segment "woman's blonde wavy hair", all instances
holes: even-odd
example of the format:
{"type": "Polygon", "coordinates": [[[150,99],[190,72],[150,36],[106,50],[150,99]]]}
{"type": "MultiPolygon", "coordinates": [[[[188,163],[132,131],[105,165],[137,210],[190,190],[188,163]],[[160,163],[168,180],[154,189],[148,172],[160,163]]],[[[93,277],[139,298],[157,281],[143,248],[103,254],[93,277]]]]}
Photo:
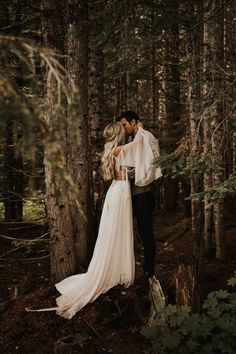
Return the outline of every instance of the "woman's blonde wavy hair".
{"type": "Polygon", "coordinates": [[[114,178],[114,158],[113,151],[116,147],[124,144],[125,142],[125,130],[121,123],[119,122],[110,122],[105,128],[103,132],[103,137],[105,138],[105,142],[104,149],[101,161],[102,167],[102,171],[104,180],[109,180],[113,178],[114,178]]]}

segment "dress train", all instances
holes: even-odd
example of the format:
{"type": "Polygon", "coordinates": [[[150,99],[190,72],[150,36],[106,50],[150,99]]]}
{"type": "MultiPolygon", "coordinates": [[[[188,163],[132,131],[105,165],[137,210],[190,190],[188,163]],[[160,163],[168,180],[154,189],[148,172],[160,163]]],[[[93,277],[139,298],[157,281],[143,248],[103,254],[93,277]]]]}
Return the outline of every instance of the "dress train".
{"type": "Polygon", "coordinates": [[[114,179],[106,195],[99,227],[99,231],[92,258],[86,273],[73,275],[63,280],[55,285],[57,289],[61,294],[56,300],[57,306],[52,308],[35,310],[26,309],[29,311],[45,311],[56,310],[57,314],[65,318],[70,319],[87,304],[94,301],[99,296],[118,284],[122,284],[127,287],[134,283],[135,268],[133,240],[133,223],[131,197],[130,186],[128,180],[116,181],[114,179]]]}

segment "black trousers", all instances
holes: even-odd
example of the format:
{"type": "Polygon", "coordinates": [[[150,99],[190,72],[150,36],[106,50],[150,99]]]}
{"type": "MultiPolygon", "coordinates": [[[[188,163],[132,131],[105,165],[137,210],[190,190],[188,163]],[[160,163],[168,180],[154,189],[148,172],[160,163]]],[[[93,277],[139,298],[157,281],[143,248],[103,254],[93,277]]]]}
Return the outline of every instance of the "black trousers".
{"type": "Polygon", "coordinates": [[[155,244],[153,232],[153,213],[155,206],[155,197],[151,191],[150,191],[135,195],[132,198],[133,213],[137,220],[137,225],[139,234],[143,242],[144,250],[144,264],[143,268],[145,273],[146,273],[150,276],[154,275],[155,267],[155,244]]]}

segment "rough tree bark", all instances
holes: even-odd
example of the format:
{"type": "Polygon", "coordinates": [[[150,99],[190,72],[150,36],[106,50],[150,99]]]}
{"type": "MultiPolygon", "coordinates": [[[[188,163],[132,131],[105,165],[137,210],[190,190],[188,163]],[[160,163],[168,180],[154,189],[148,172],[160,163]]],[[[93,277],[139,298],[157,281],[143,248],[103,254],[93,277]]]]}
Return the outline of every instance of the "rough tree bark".
{"type": "MultiPolygon", "coordinates": [[[[186,51],[188,83],[187,100],[189,115],[190,148],[189,161],[190,165],[202,152],[202,148],[201,133],[198,128],[199,126],[199,103],[201,100],[200,77],[199,69],[201,61],[201,35],[202,33],[200,25],[201,21],[201,10],[199,5],[194,11],[194,3],[189,3],[187,9],[187,13],[189,22],[186,51]]],[[[183,265],[179,266],[175,276],[176,282],[177,303],[180,305],[184,303],[190,305],[195,312],[200,309],[202,297],[201,290],[201,281],[203,276],[204,254],[203,223],[203,209],[200,197],[199,200],[191,199],[192,228],[194,234],[193,255],[193,264],[188,266],[183,265]]],[[[202,192],[203,185],[202,180],[202,174],[194,170],[190,177],[191,194],[202,192]]]]}
{"type": "Polygon", "coordinates": [[[158,82],[157,71],[156,50],[156,43],[154,35],[154,19],[157,14],[154,8],[154,0],[152,6],[153,6],[151,16],[151,34],[153,38],[152,37],[151,44],[151,85],[152,103],[152,124],[154,125],[158,118],[159,106],[159,97],[158,82]]]}
{"type": "Polygon", "coordinates": [[[94,236],[90,239],[89,250],[90,256],[92,252],[97,234],[98,219],[97,221],[94,215],[99,216],[102,202],[104,183],[100,171],[100,154],[102,150],[102,138],[101,140],[103,126],[102,124],[104,113],[104,61],[102,49],[103,49],[103,45],[97,42],[97,38],[102,31],[104,22],[103,11],[103,3],[92,3],[89,9],[89,13],[93,20],[90,26],[90,36],[88,52],[88,111],[89,133],[89,141],[91,161],[90,186],[90,198],[92,205],[93,217],[91,218],[91,222],[94,236]]]}
{"type": "MultiPolygon", "coordinates": [[[[224,129],[222,99],[218,94],[218,98],[216,94],[216,101],[212,109],[212,123],[211,121],[212,133],[211,141],[212,149],[212,161],[214,169],[213,172],[213,186],[216,187],[224,181],[224,144],[225,146],[224,129]]],[[[222,77],[222,73],[220,69],[223,65],[223,42],[224,42],[222,30],[222,10],[219,1],[216,0],[212,2],[212,7],[211,12],[215,14],[214,19],[209,25],[211,28],[211,42],[212,58],[211,62],[213,79],[216,85],[216,91],[219,92],[219,88],[221,87],[223,82],[222,77]]],[[[222,196],[216,199],[214,203],[214,224],[215,232],[216,254],[216,258],[220,259],[224,259],[225,255],[224,225],[224,215],[223,211],[224,207],[224,197],[222,196]]]]}
{"type": "Polygon", "coordinates": [[[23,163],[23,132],[21,128],[20,128],[16,130],[15,139],[16,150],[15,155],[15,206],[15,220],[19,221],[19,222],[23,221],[23,206],[24,188],[24,184],[23,163]]]}
{"type": "MultiPolygon", "coordinates": [[[[205,53],[204,70],[204,89],[207,99],[207,103],[206,112],[204,116],[205,150],[205,154],[211,152],[211,163],[213,171],[207,170],[205,177],[205,187],[208,188],[211,186],[211,176],[212,178],[212,185],[216,187],[223,181],[224,161],[223,145],[224,143],[224,125],[222,121],[222,99],[219,93],[222,82],[221,72],[219,68],[222,67],[223,47],[223,39],[221,27],[221,15],[222,10],[218,1],[214,0],[205,5],[205,18],[207,19],[204,24],[204,49],[205,53]]],[[[224,245],[223,210],[223,197],[218,197],[214,203],[214,222],[215,232],[216,258],[223,259],[225,254],[224,245]]],[[[205,219],[209,225],[205,224],[205,237],[206,249],[208,252],[210,245],[210,234],[209,230],[210,218],[210,205],[206,199],[205,210],[205,219]]]]}
{"type": "MultiPolygon", "coordinates": [[[[8,117],[6,124],[6,142],[4,152],[4,163],[5,167],[4,190],[5,221],[23,221],[23,194],[24,190],[23,167],[23,153],[22,148],[23,132],[18,121],[16,122],[15,118],[8,117]]],[[[15,0],[10,3],[4,3],[3,6],[5,21],[1,20],[3,27],[7,25],[13,25],[10,32],[13,35],[18,36],[21,32],[21,26],[19,25],[14,27],[15,24],[21,23],[21,4],[19,0],[15,0]]],[[[22,73],[19,65],[19,61],[16,57],[12,57],[9,64],[11,68],[11,73],[20,88],[22,87],[22,73]]]]}
{"type": "MultiPolygon", "coordinates": [[[[24,138],[23,133],[23,129],[20,123],[18,123],[15,128],[14,133],[14,143],[15,149],[14,147],[15,152],[14,161],[14,174],[15,196],[15,220],[19,221],[23,221],[23,205],[24,183],[24,176],[23,172],[24,168],[23,161],[23,140],[24,138]]],[[[12,4],[12,8],[10,16],[12,23],[21,23],[22,19],[22,3],[18,0],[14,0],[12,4]]],[[[15,59],[15,64],[16,70],[15,68],[16,81],[20,89],[23,88],[23,75],[20,64],[18,59],[15,59]]],[[[22,29],[20,25],[14,29],[14,35],[20,36],[22,29]]]]}
{"type": "Polygon", "coordinates": [[[198,280],[198,276],[195,265],[190,265],[180,264],[177,269],[173,276],[175,285],[176,293],[176,305],[179,306],[187,305],[191,307],[194,312],[199,312],[201,307],[200,293],[201,293],[200,289],[200,285],[198,280]]]}
{"type": "Polygon", "coordinates": [[[121,113],[122,109],[122,105],[121,90],[121,79],[119,78],[117,78],[115,82],[115,116],[118,117],[121,113]]]}
{"type": "Polygon", "coordinates": [[[89,149],[88,134],[89,130],[88,123],[88,5],[86,0],[71,0],[66,3],[64,20],[65,40],[66,68],[69,87],[75,86],[75,96],[72,98],[77,105],[76,118],[73,113],[68,112],[67,127],[67,137],[68,165],[74,184],[78,187],[78,192],[74,203],[70,205],[71,214],[73,218],[74,238],[74,242],[77,260],[80,265],[86,265],[88,261],[88,244],[91,238],[92,230],[91,226],[93,218],[91,201],[90,184],[91,155],[89,149]],[[82,214],[76,205],[78,201],[82,214]]]}
{"type": "MultiPolygon", "coordinates": [[[[202,88],[205,105],[203,113],[203,127],[204,149],[205,170],[204,173],[204,191],[209,190],[212,186],[211,152],[211,115],[208,108],[211,103],[211,94],[212,78],[210,77],[211,69],[211,26],[209,20],[204,23],[203,52],[203,86],[202,88]]],[[[211,255],[213,246],[212,241],[212,207],[209,201],[209,197],[206,195],[204,199],[204,238],[206,254],[207,256],[211,255]]],[[[210,14],[204,12],[204,16],[210,17],[210,14]]],[[[207,2],[204,7],[207,8],[207,2]]]]}
{"type": "MultiPolygon", "coordinates": [[[[162,138],[165,143],[165,149],[168,154],[172,152],[177,148],[176,143],[179,139],[180,135],[180,86],[179,57],[179,25],[178,21],[179,5],[178,0],[174,0],[167,9],[167,15],[169,19],[170,27],[166,29],[164,38],[165,42],[164,52],[165,54],[165,71],[164,82],[165,80],[164,89],[166,94],[165,99],[165,116],[163,134],[162,138]]],[[[178,189],[178,181],[167,176],[164,180],[165,203],[167,211],[172,212],[176,211],[179,190],[178,189]]]]}
{"type": "MultiPolygon", "coordinates": [[[[201,73],[200,67],[201,65],[202,55],[201,51],[202,37],[201,18],[202,20],[201,2],[198,3],[194,11],[194,4],[190,3],[188,6],[188,16],[190,25],[188,29],[187,47],[187,58],[188,68],[187,72],[188,76],[188,98],[189,120],[190,142],[190,163],[202,154],[202,140],[201,131],[199,128],[200,116],[199,116],[201,97],[201,87],[200,83],[201,73]]],[[[203,221],[203,206],[200,198],[197,200],[192,199],[191,203],[192,217],[192,227],[194,234],[193,254],[195,270],[195,275],[198,286],[195,290],[197,296],[194,303],[195,309],[200,308],[201,298],[201,290],[200,285],[203,274],[204,254],[203,221]]],[[[195,172],[191,174],[190,179],[191,194],[202,192],[202,172],[195,172]]]]}
{"type": "Polygon", "coordinates": [[[225,41],[224,48],[224,70],[225,74],[224,83],[224,88],[226,99],[224,102],[224,117],[228,117],[230,119],[226,119],[224,123],[226,136],[225,138],[224,161],[225,159],[225,180],[232,174],[234,170],[233,166],[234,156],[234,123],[236,120],[236,113],[233,109],[235,102],[236,92],[235,79],[236,65],[235,60],[236,50],[235,46],[236,34],[236,27],[235,23],[236,9],[236,4],[234,0],[231,0],[226,3],[224,14],[224,25],[223,23],[225,41]]]}
{"type": "MultiPolygon", "coordinates": [[[[47,143],[45,147],[45,156],[44,160],[45,170],[46,194],[46,203],[49,220],[51,243],[51,275],[54,281],[58,281],[72,274],[76,268],[76,258],[74,244],[74,230],[73,225],[74,221],[70,212],[70,202],[65,183],[62,178],[57,179],[57,172],[53,163],[52,156],[52,144],[59,150],[63,160],[65,160],[65,133],[64,128],[58,123],[60,118],[55,111],[55,107],[57,98],[56,83],[54,80],[48,80],[49,73],[46,71],[45,80],[46,84],[45,89],[45,97],[48,107],[45,117],[49,132],[57,129],[57,141],[47,143]]],[[[62,9],[58,0],[43,0],[41,4],[42,9],[41,18],[42,30],[44,45],[58,50],[63,53],[63,42],[64,38],[62,28],[62,17],[61,19],[62,9]]]]}
{"type": "Polygon", "coordinates": [[[5,173],[4,184],[5,188],[4,189],[4,199],[5,217],[5,221],[12,221],[15,219],[15,215],[14,192],[14,174],[13,170],[14,162],[14,158],[13,125],[13,121],[9,119],[8,119],[6,123],[6,137],[4,153],[4,169],[5,173]]]}

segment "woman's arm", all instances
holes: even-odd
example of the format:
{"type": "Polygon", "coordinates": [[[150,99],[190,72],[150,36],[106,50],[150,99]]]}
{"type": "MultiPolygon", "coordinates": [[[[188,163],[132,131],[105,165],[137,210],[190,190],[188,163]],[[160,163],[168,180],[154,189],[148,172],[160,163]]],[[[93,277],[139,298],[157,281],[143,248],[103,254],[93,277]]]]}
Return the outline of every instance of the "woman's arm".
{"type": "Polygon", "coordinates": [[[113,154],[116,158],[119,154],[122,148],[122,146],[118,146],[114,149],[113,154]]]}

